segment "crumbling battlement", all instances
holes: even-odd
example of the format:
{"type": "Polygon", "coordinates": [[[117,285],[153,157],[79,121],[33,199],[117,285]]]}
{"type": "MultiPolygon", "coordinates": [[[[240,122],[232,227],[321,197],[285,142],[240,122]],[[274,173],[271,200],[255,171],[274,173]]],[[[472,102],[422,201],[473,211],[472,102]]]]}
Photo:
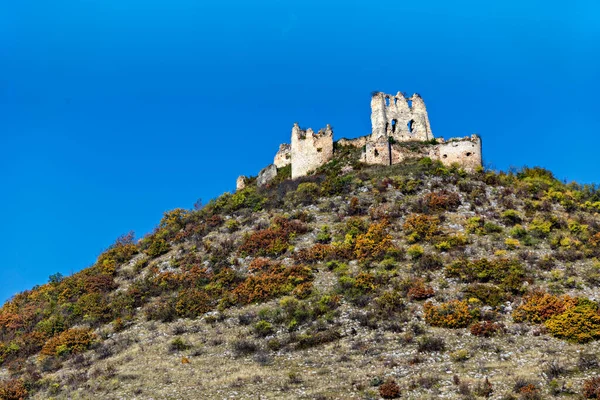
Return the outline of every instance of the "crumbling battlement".
{"type": "Polygon", "coordinates": [[[302,130],[296,122],[292,128],[291,149],[292,171],[292,179],[303,176],[330,161],[333,157],[333,132],[329,123],[325,128],[320,130],[315,134],[312,129],[302,130]]]}
{"type": "MultiPolygon", "coordinates": [[[[372,134],[353,139],[339,139],[337,146],[352,146],[363,149],[361,160],[367,164],[395,165],[409,158],[429,157],[433,160],[438,160],[448,166],[456,163],[466,170],[472,171],[482,166],[482,149],[481,138],[476,135],[446,141],[442,138],[434,139],[424,101],[418,93],[408,97],[399,92],[395,96],[374,91],[371,98],[371,112],[372,134]]],[[[275,177],[277,168],[283,168],[291,164],[292,178],[304,176],[333,159],[333,133],[330,125],[316,133],[312,129],[302,130],[296,122],[292,129],[291,145],[282,143],[274,159],[274,164],[260,173],[261,185],[266,184],[275,177]]],[[[238,190],[245,186],[245,178],[240,177],[238,181],[238,190]]]]}
{"type": "Polygon", "coordinates": [[[440,140],[442,143],[436,145],[430,150],[429,157],[435,160],[440,160],[443,164],[448,166],[457,163],[462,166],[465,170],[474,170],[482,166],[482,147],[481,138],[477,135],[472,135],[469,137],[452,139],[447,141],[440,140]]]}
{"type": "Polygon", "coordinates": [[[372,138],[374,141],[383,138],[393,137],[395,141],[425,141],[433,139],[433,137],[424,101],[417,93],[407,99],[400,91],[394,96],[378,92],[372,94],[371,105],[372,138]]]}
{"type": "Polygon", "coordinates": [[[282,168],[290,164],[291,164],[291,145],[287,144],[281,144],[278,152],[276,153],[273,164],[278,168],[282,168]]]}

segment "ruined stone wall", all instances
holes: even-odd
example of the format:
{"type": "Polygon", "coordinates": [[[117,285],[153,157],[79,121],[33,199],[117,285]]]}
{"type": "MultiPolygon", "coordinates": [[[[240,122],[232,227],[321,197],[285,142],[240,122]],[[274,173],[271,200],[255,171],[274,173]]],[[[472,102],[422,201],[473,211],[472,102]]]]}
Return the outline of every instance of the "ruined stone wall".
{"type": "Polygon", "coordinates": [[[425,104],[422,98],[417,93],[407,99],[400,91],[394,96],[379,92],[373,95],[371,101],[371,109],[372,139],[376,141],[384,137],[392,137],[397,141],[425,141],[433,139],[433,138],[425,104]]]}
{"type": "Polygon", "coordinates": [[[330,125],[316,133],[311,129],[303,130],[295,123],[292,132],[291,150],[292,170],[292,178],[303,176],[330,161],[333,157],[333,133],[330,125]]]}
{"type": "Polygon", "coordinates": [[[365,147],[364,160],[365,163],[369,164],[390,165],[391,163],[390,150],[390,146],[387,138],[380,138],[376,140],[368,140],[365,147]]]}
{"type": "Polygon", "coordinates": [[[281,144],[279,150],[276,154],[274,160],[274,165],[278,168],[282,168],[290,164],[291,164],[291,145],[287,144],[281,144]]]}
{"type": "Polygon", "coordinates": [[[459,139],[450,139],[449,141],[436,145],[430,150],[429,157],[435,160],[440,160],[444,165],[449,166],[454,163],[457,163],[462,166],[465,170],[472,171],[482,166],[482,151],[481,138],[476,135],[470,135],[472,136],[459,139]]]}
{"type": "Polygon", "coordinates": [[[365,146],[367,144],[370,135],[366,135],[368,136],[364,136],[357,138],[353,139],[349,139],[343,138],[337,141],[338,145],[343,146],[352,146],[357,148],[361,148],[365,146]]]}
{"type": "MultiPolygon", "coordinates": [[[[371,110],[372,134],[354,139],[341,139],[336,143],[341,146],[352,146],[364,149],[360,160],[368,164],[391,165],[400,163],[409,158],[429,157],[434,160],[439,160],[447,166],[457,163],[467,170],[474,170],[482,165],[482,151],[481,140],[477,135],[445,141],[441,138],[435,143],[424,101],[417,93],[408,98],[399,92],[394,96],[378,92],[372,95],[371,110]]],[[[291,145],[282,144],[274,159],[274,164],[262,170],[256,182],[259,186],[267,183],[277,175],[277,168],[282,168],[291,164],[293,178],[304,176],[330,161],[333,157],[333,133],[330,125],[316,133],[311,129],[303,130],[295,123],[292,132],[291,145]]],[[[248,183],[244,177],[239,177],[236,188],[240,190],[248,183]]]]}

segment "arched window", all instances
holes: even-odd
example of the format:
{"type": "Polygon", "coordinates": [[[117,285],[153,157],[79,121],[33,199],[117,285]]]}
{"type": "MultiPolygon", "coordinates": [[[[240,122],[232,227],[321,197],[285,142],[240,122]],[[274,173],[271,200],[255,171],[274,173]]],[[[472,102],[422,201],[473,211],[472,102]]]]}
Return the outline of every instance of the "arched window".
{"type": "Polygon", "coordinates": [[[408,132],[412,134],[414,129],[414,125],[415,121],[414,120],[410,120],[407,125],[408,131],[408,132]]]}
{"type": "Polygon", "coordinates": [[[395,119],[393,119],[391,123],[392,123],[392,133],[395,133],[396,131],[397,124],[397,120],[395,119]]]}

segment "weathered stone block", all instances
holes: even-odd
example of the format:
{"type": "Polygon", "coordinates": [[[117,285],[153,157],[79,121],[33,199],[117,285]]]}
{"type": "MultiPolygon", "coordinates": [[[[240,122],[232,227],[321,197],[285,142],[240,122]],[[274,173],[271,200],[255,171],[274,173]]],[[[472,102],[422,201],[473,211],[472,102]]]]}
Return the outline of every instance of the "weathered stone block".
{"type": "Polygon", "coordinates": [[[276,155],[274,159],[274,165],[278,168],[282,168],[286,166],[291,164],[291,153],[292,155],[291,146],[288,144],[281,144],[279,150],[276,155]]]}
{"type": "Polygon", "coordinates": [[[260,172],[257,179],[257,186],[260,186],[258,187],[264,186],[271,181],[277,176],[277,168],[273,163],[262,170],[260,172]]]}
{"type": "Polygon", "coordinates": [[[237,178],[236,185],[236,191],[238,191],[243,190],[246,186],[247,179],[246,177],[242,175],[237,178]]]}

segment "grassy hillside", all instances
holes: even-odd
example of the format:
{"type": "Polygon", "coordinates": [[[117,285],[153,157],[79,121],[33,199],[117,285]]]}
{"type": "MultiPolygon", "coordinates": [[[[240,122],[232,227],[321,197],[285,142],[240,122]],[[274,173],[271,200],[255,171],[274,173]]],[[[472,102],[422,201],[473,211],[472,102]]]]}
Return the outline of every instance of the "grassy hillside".
{"type": "Polygon", "coordinates": [[[289,166],[266,188],[251,186],[235,194],[226,193],[200,209],[167,211],[153,233],[136,242],[131,234],[119,238],[91,267],[69,277],[51,276],[49,282],[15,296],[0,309],[0,399],[42,398],[267,399],[488,398],[507,399],[600,398],[599,358],[600,316],[598,309],[600,274],[600,192],[593,186],[561,183],[549,171],[531,167],[505,173],[482,171],[472,174],[424,159],[390,167],[368,167],[359,163],[355,148],[339,148],[335,160],[308,177],[291,181],[289,166]]]}

